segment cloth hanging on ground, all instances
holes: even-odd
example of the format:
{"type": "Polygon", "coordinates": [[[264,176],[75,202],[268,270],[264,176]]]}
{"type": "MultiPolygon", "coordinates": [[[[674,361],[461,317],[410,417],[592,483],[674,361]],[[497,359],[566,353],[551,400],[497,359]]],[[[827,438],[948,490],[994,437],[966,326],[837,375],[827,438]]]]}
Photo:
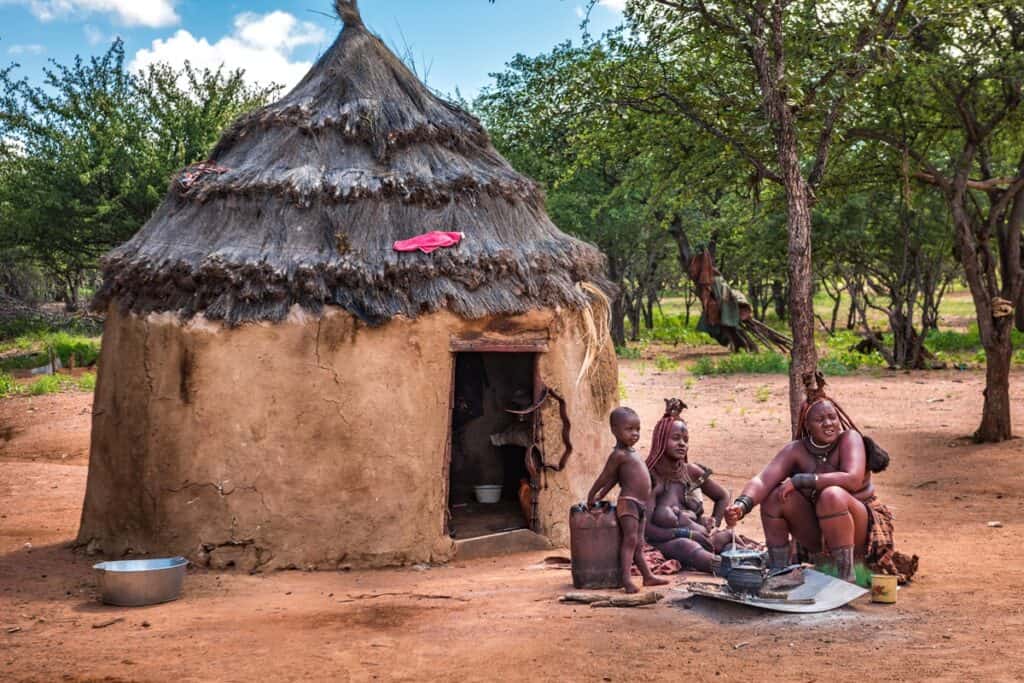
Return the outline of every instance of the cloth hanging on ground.
{"type": "Polygon", "coordinates": [[[410,252],[418,250],[424,253],[429,254],[438,249],[450,247],[458,245],[465,236],[462,232],[432,231],[406,240],[394,241],[393,250],[400,252],[410,252]]]}
{"type": "Polygon", "coordinates": [[[752,308],[743,294],[729,286],[714,265],[713,258],[706,248],[691,260],[689,266],[689,275],[696,284],[702,307],[702,313],[696,329],[708,334],[721,344],[728,345],[731,341],[726,335],[723,328],[738,328],[744,318],[752,316],[752,308]]]}

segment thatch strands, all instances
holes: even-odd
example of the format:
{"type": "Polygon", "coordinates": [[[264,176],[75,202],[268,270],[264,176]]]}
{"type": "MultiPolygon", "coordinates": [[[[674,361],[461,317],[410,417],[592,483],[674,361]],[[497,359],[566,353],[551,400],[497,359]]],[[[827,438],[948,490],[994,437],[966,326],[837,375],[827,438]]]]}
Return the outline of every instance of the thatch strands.
{"type": "Polygon", "coordinates": [[[186,316],[198,313],[233,324],[258,320],[282,320],[295,303],[318,314],[324,305],[340,305],[370,324],[444,308],[469,318],[520,313],[535,307],[587,307],[592,298],[577,283],[603,281],[604,259],[594,247],[561,233],[546,216],[543,195],[533,182],[519,174],[494,150],[484,129],[473,116],[433,95],[378,38],[365,29],[355,1],[336,0],[335,7],[345,26],[335,42],[294,89],[277,102],[239,118],[223,135],[206,165],[192,169],[173,185],[164,202],[137,236],[104,259],[104,282],[95,303],[103,308],[112,300],[135,312],[176,311],[186,316]],[[467,237],[458,247],[429,254],[392,252],[391,243],[432,230],[462,231],[467,237]]]}

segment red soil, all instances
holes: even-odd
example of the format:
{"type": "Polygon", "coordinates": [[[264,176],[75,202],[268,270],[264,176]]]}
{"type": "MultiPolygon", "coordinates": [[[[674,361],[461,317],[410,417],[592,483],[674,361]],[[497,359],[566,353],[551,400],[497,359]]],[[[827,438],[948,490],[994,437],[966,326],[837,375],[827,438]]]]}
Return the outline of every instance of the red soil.
{"type": "MultiPolygon", "coordinates": [[[[93,560],[68,549],[76,533],[85,484],[91,397],[78,393],[0,401],[0,680],[28,681],[475,680],[853,680],[1024,681],[1021,629],[1024,625],[1024,568],[1015,549],[1021,535],[1024,440],[977,447],[962,438],[977,425],[983,377],[978,373],[935,372],[836,379],[832,391],[852,416],[893,454],[893,467],[876,479],[881,496],[896,512],[899,547],[922,556],[920,576],[891,607],[862,601],[824,615],[780,616],[666,592],[668,599],[651,608],[599,609],[558,604],[556,598],[570,588],[569,572],[532,568],[546,553],[376,572],[239,574],[192,571],[182,600],[160,606],[126,609],[99,605],[90,568],[93,560]],[[103,628],[93,627],[118,616],[124,620],[103,628]]],[[[685,390],[686,373],[641,373],[633,362],[621,370],[628,403],[640,411],[646,434],[660,413],[662,396],[680,395],[690,404],[691,452],[736,491],[786,438],[785,378],[748,376],[699,380],[685,390]]],[[[1017,432],[1024,432],[1024,374],[1012,378],[1017,432]]],[[[745,520],[742,531],[760,537],[755,521],[745,520]]]]}

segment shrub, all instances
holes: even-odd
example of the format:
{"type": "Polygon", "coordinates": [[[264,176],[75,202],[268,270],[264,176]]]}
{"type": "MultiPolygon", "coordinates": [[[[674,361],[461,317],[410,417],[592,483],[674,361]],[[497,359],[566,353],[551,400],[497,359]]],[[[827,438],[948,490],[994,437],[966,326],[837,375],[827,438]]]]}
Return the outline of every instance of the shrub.
{"type": "Polygon", "coordinates": [[[771,389],[767,385],[763,385],[756,388],[754,396],[756,401],[763,403],[768,401],[771,396],[771,389]]]}
{"type": "Polygon", "coordinates": [[[10,396],[20,393],[20,388],[15,379],[11,375],[4,373],[0,373],[0,398],[4,398],[10,396]]]}
{"type": "Polygon", "coordinates": [[[71,355],[74,355],[79,366],[88,366],[93,364],[99,356],[100,344],[98,340],[80,336],[74,336],[65,332],[57,332],[44,336],[44,343],[47,349],[58,355],[65,366],[69,365],[71,355]]]}
{"type": "Polygon", "coordinates": [[[708,356],[701,356],[691,367],[691,373],[699,375],[705,375],[714,374],[715,367],[713,362],[708,356]]]}
{"type": "Polygon", "coordinates": [[[938,351],[953,352],[973,351],[981,346],[980,337],[977,326],[973,325],[965,332],[960,332],[948,330],[944,331],[930,331],[925,340],[925,346],[932,352],[938,351]]]}
{"type": "Polygon", "coordinates": [[[96,373],[92,372],[88,372],[83,374],[75,380],[77,387],[82,390],[91,392],[95,390],[96,384],[96,373]]]}
{"type": "Polygon", "coordinates": [[[690,326],[685,325],[685,318],[684,314],[674,315],[664,314],[655,310],[653,320],[653,329],[642,329],[642,334],[645,339],[658,341],[675,345],[680,344],[695,346],[717,343],[708,335],[695,329],[697,316],[692,316],[690,326]]]}
{"type": "Polygon", "coordinates": [[[48,364],[48,355],[45,353],[34,353],[34,354],[15,356],[0,360],[0,371],[4,371],[25,369],[29,369],[42,366],[48,364]]]}
{"type": "Polygon", "coordinates": [[[819,359],[818,368],[826,377],[831,376],[844,376],[850,374],[854,368],[850,368],[838,359],[832,356],[828,356],[819,359]]]}
{"type": "Polygon", "coordinates": [[[632,360],[636,360],[640,358],[643,350],[639,347],[621,346],[615,347],[616,354],[619,358],[632,360]]]}
{"type": "Polygon", "coordinates": [[[655,359],[655,364],[659,371],[666,372],[677,370],[679,366],[679,362],[665,355],[660,355],[655,359]]]}
{"type": "Polygon", "coordinates": [[[28,391],[30,395],[36,396],[60,392],[64,385],[61,376],[57,375],[45,375],[29,386],[28,391]]]}
{"type": "Polygon", "coordinates": [[[741,352],[713,361],[707,357],[700,358],[692,367],[692,372],[703,375],[748,373],[753,374],[782,374],[788,372],[789,362],[786,357],[776,352],[765,352],[753,354],[741,352]]]}

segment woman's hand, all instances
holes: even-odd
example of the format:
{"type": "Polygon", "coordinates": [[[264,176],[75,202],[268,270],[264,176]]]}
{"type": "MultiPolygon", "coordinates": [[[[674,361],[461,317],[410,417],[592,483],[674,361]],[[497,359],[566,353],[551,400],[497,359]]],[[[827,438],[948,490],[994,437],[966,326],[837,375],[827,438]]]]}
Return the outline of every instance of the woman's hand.
{"type": "Polygon", "coordinates": [[[712,516],[706,516],[700,521],[709,534],[717,526],[716,521],[712,516]]]}
{"type": "Polygon", "coordinates": [[[707,533],[695,530],[694,529],[690,538],[700,544],[703,548],[709,552],[713,552],[713,545],[709,536],[707,533]]]}
{"type": "Polygon", "coordinates": [[[784,502],[788,499],[790,495],[794,493],[796,489],[791,479],[787,478],[783,482],[780,486],[781,486],[780,495],[780,499],[784,502]]]}
{"type": "Polygon", "coordinates": [[[724,517],[726,524],[729,528],[735,527],[745,513],[744,509],[739,505],[733,503],[726,508],[724,517]]]}

